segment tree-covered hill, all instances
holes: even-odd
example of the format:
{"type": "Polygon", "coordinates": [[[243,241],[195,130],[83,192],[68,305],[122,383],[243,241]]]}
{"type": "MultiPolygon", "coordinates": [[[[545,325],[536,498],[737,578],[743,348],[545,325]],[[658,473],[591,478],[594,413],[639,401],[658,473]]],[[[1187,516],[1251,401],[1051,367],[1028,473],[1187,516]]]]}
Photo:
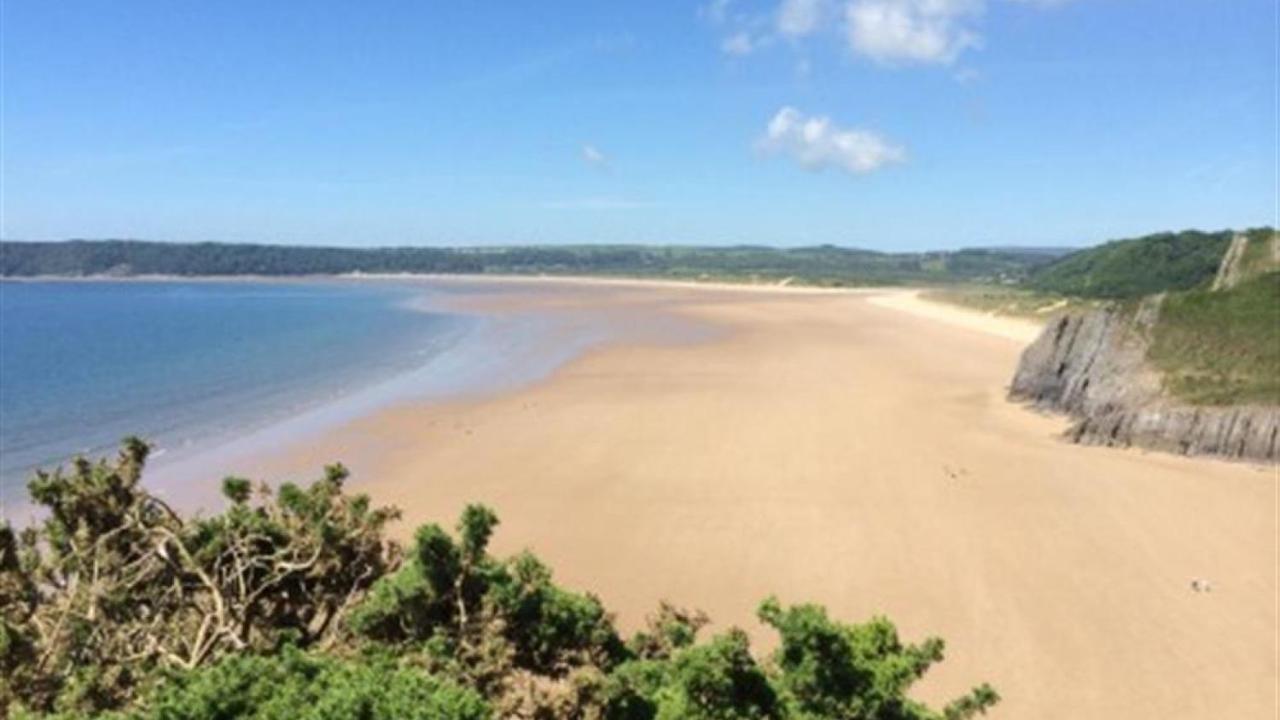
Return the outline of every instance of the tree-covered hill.
{"type": "Polygon", "coordinates": [[[1039,292],[1070,296],[1101,298],[1133,298],[1162,292],[1192,289],[1206,284],[1213,279],[1233,235],[1233,231],[1205,232],[1190,230],[1177,233],[1161,233],[1138,238],[1114,241],[1073,253],[1037,268],[1031,275],[1026,286],[1039,292]]]}
{"type": "Polygon", "coordinates": [[[286,484],[274,490],[232,477],[222,483],[228,505],[221,513],[184,518],[140,484],[149,447],[129,439],[115,462],[78,460],[68,470],[38,474],[29,487],[45,521],[20,532],[0,523],[0,717],[159,720],[483,720],[494,718],[633,720],[962,720],[984,712],[999,700],[993,688],[982,684],[938,710],[910,698],[909,689],[944,655],[941,639],[905,643],[887,618],[852,625],[833,619],[820,606],[762,602],[757,618],[780,636],[777,650],[765,656],[752,652],[745,632],[732,628],[701,640],[704,615],[661,605],[643,631],[624,639],[598,597],[557,586],[548,567],[528,552],[502,559],[487,551],[498,518],[482,505],[465,508],[454,534],[434,524],[419,529],[406,550],[383,537],[396,512],[344,491],[345,469],[334,465],[310,488],[286,484]]]}
{"type": "Polygon", "coordinates": [[[286,276],[364,273],[528,274],[590,275],[776,281],[791,278],[793,282],[833,286],[876,284],[1015,281],[1026,276],[1031,269],[1050,261],[1063,251],[1039,248],[991,248],[921,253],[885,253],[829,246],[784,249],[764,247],[613,246],[609,245],[463,248],[397,247],[367,249],[206,243],[180,244],[123,240],[60,242],[0,242],[0,277],[130,275],[221,276],[249,275],[286,276]]]}

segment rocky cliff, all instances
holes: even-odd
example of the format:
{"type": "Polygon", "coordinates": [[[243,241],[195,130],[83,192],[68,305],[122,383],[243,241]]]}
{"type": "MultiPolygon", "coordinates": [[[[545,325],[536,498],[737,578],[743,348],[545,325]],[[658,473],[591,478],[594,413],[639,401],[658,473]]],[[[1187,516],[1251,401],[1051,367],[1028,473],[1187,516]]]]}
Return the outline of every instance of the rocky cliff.
{"type": "Polygon", "coordinates": [[[1112,308],[1063,316],[1051,323],[1024,352],[1011,387],[1011,397],[1032,403],[1039,408],[1067,413],[1077,420],[1067,434],[1075,442],[1120,446],[1138,446],[1178,453],[1264,461],[1277,460],[1277,441],[1280,430],[1280,408],[1251,406],[1235,407],[1206,407],[1185,405],[1166,396],[1161,387],[1160,376],[1144,362],[1152,328],[1159,315],[1160,297],[1147,299],[1136,311],[1112,308]]]}

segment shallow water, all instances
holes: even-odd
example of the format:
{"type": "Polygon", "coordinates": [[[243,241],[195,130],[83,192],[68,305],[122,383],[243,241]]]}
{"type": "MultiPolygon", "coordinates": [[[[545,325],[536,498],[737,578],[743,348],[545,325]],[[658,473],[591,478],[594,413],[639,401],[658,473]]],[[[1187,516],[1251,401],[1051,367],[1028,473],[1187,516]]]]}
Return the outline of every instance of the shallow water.
{"type": "Polygon", "coordinates": [[[623,338],[640,342],[690,342],[708,332],[704,326],[652,310],[649,302],[604,303],[615,290],[483,281],[385,279],[356,280],[0,282],[0,506],[10,518],[26,513],[24,483],[36,467],[52,467],[77,455],[96,456],[112,452],[123,437],[138,434],[154,445],[147,481],[155,491],[203,507],[219,473],[242,471],[248,462],[394,403],[500,392],[537,380],[595,344],[623,338]],[[500,311],[477,310],[477,300],[498,304],[500,311]],[[561,296],[579,299],[568,307],[557,302],[561,296]]]}
{"type": "Polygon", "coordinates": [[[476,318],[426,308],[418,300],[427,290],[391,284],[300,282],[0,282],[0,488],[8,500],[34,467],[51,465],[77,454],[96,454],[111,450],[125,435],[138,434],[155,443],[157,458],[187,454],[321,405],[423,366],[476,328],[476,318]]]}

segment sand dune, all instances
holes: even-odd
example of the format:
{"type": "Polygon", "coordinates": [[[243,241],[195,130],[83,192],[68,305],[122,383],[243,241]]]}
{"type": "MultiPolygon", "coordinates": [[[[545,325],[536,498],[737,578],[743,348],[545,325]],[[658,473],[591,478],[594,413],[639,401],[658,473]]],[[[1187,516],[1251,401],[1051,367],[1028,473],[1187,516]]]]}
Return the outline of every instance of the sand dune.
{"type": "MultiPolygon", "coordinates": [[[[984,313],[923,299],[917,290],[889,291],[872,295],[869,299],[870,303],[899,310],[927,318],[1003,337],[1026,344],[1034,341],[1042,329],[1042,325],[1021,318],[1000,316],[989,313],[984,313]]],[[[1057,304],[1049,308],[1056,309],[1063,305],[1057,304]]]]}
{"type": "Polygon", "coordinates": [[[567,365],[549,380],[510,395],[442,405],[401,407],[367,418],[289,454],[288,467],[344,457],[378,500],[402,506],[409,526],[427,520],[451,521],[466,502],[483,500],[501,513],[498,550],[532,548],[571,586],[593,589],[631,629],[662,599],[703,608],[722,625],[738,624],[767,641],[753,614],[759,599],[776,592],[784,601],[816,601],[848,620],[887,613],[910,639],[938,633],[948,642],[948,658],[923,683],[922,694],[936,701],[986,679],[1005,696],[996,718],[1268,718],[1276,710],[1276,480],[1274,469],[1069,445],[1057,439],[1064,422],[1005,402],[1004,393],[1026,333],[953,316],[905,295],[714,292],[688,288],[628,286],[606,296],[569,290],[475,299],[482,304],[536,303],[611,313],[640,325],[676,314],[715,331],[688,342],[629,341],[610,344],[567,365]],[[1192,592],[1192,578],[1208,578],[1212,593],[1192,592]]]}

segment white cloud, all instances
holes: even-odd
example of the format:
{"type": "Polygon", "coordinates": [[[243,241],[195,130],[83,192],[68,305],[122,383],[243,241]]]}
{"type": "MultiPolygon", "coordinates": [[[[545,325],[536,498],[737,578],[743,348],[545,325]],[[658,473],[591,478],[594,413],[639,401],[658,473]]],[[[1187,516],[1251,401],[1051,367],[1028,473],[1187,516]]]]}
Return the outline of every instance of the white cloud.
{"type": "Polygon", "coordinates": [[[982,12],[984,7],[982,0],[850,0],[845,7],[847,40],[854,51],[886,64],[911,63],[934,63],[949,64],[967,49],[979,46],[982,39],[970,25],[982,12]]]}
{"type": "Polygon", "coordinates": [[[905,150],[873,132],[854,128],[841,128],[824,116],[808,117],[793,107],[784,107],[772,118],[758,144],[759,149],[772,153],[784,153],[807,169],[817,171],[832,167],[854,174],[867,174],[888,165],[901,162],[905,159],[905,150]]]}
{"type": "Polygon", "coordinates": [[[591,144],[584,144],[581,149],[581,156],[584,162],[591,167],[600,168],[606,168],[608,165],[608,159],[601,151],[591,144]]]}
{"type": "Polygon", "coordinates": [[[787,38],[799,38],[810,34],[818,30],[826,8],[826,0],[782,0],[777,12],[776,25],[778,32],[787,38]]]}
{"type": "Polygon", "coordinates": [[[710,0],[699,8],[699,15],[721,35],[720,48],[727,55],[740,56],[755,53],[774,45],[784,44],[799,52],[805,52],[804,43],[816,37],[840,37],[851,51],[885,65],[952,64],[968,50],[980,47],[984,41],[980,32],[982,16],[989,3],[1003,2],[1034,10],[1044,10],[1067,4],[1073,0],[770,0],[764,8],[748,9],[734,0],[710,0]]]}
{"type": "Polygon", "coordinates": [[[721,50],[725,53],[731,55],[740,56],[749,54],[758,47],[748,32],[739,32],[726,37],[721,44],[721,50]]]}

